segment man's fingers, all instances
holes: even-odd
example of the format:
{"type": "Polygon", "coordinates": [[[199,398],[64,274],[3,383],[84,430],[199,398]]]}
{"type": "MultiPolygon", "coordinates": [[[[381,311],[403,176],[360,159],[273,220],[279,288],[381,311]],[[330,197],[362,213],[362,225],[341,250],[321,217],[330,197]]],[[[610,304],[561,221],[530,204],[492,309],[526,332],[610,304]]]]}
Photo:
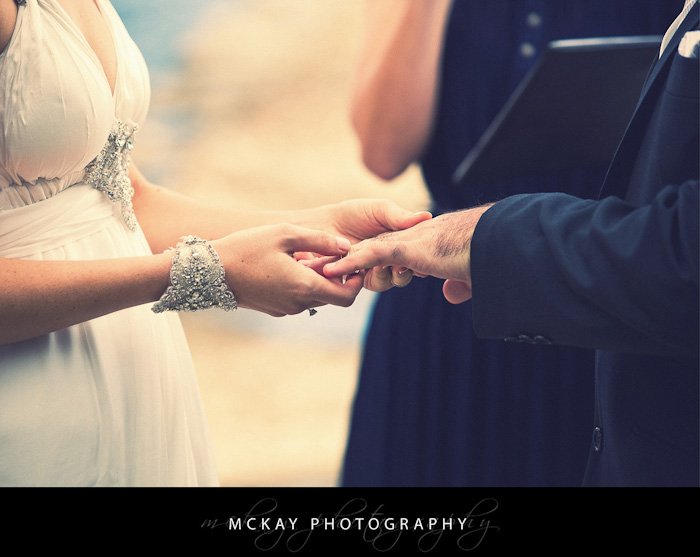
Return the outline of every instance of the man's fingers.
{"type": "Polygon", "coordinates": [[[374,240],[366,240],[355,245],[350,253],[345,257],[336,262],[328,264],[324,266],[324,274],[328,277],[332,277],[352,274],[364,269],[370,269],[382,265],[390,265],[391,261],[385,261],[387,251],[385,243],[374,240]]]}
{"type": "Polygon", "coordinates": [[[399,287],[404,287],[408,285],[411,281],[413,277],[412,271],[404,267],[391,267],[391,281],[394,286],[399,287]]]}
{"type": "Polygon", "coordinates": [[[413,277],[412,271],[404,267],[383,267],[379,266],[369,270],[365,274],[364,284],[367,289],[377,292],[383,292],[393,287],[397,287],[401,288],[407,286],[411,281],[413,277]]]}
{"type": "Polygon", "coordinates": [[[468,301],[472,296],[472,291],[469,285],[461,281],[447,279],[443,285],[443,295],[447,301],[453,304],[459,304],[468,301]]]}
{"type": "Polygon", "coordinates": [[[383,292],[392,288],[394,285],[392,281],[392,272],[390,267],[375,267],[366,272],[364,276],[364,287],[369,290],[376,292],[383,292]]]}

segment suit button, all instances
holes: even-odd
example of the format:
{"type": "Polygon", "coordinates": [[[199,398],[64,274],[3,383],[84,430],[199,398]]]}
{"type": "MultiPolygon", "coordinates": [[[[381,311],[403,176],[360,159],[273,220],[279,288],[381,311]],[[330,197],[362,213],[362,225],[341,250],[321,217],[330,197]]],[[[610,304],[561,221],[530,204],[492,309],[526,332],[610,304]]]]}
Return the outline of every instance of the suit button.
{"type": "Polygon", "coordinates": [[[598,427],[595,427],[593,433],[593,447],[595,452],[600,452],[602,448],[603,438],[602,430],[598,427]]]}
{"type": "Polygon", "coordinates": [[[520,55],[525,58],[532,58],[536,53],[536,48],[532,43],[528,42],[524,42],[519,46],[520,55]]]}
{"type": "Polygon", "coordinates": [[[527,15],[526,21],[527,25],[531,28],[539,28],[542,23],[542,16],[536,12],[532,12],[527,15]]]}

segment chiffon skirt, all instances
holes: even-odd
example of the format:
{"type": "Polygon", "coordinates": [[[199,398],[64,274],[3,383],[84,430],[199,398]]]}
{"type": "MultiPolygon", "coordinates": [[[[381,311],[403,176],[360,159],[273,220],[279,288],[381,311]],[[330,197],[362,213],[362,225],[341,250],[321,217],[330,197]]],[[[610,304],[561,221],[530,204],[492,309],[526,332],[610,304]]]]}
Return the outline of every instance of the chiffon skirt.
{"type": "MultiPolygon", "coordinates": [[[[179,486],[216,485],[217,479],[191,358],[177,314],[154,314],[147,305],[127,309],[26,341],[0,346],[0,485],[29,486],[179,486]]],[[[99,192],[83,184],[74,186],[49,199],[28,206],[0,212],[0,257],[39,260],[86,260],[147,255],[151,252],[141,230],[132,233],[123,225],[118,207],[99,192]]]]}

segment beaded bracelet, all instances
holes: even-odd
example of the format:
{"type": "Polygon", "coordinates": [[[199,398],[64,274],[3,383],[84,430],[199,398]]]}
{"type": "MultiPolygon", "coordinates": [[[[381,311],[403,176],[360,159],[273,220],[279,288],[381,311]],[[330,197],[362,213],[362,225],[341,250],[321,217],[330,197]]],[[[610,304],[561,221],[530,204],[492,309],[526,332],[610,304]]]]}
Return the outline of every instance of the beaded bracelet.
{"type": "Polygon", "coordinates": [[[237,309],[238,305],[234,295],[225,282],[225,271],[215,250],[209,242],[196,236],[186,236],[176,245],[170,273],[170,284],[162,296],[151,308],[153,312],[160,313],[167,310],[182,311],[193,311],[217,306],[227,311],[237,309]]]}

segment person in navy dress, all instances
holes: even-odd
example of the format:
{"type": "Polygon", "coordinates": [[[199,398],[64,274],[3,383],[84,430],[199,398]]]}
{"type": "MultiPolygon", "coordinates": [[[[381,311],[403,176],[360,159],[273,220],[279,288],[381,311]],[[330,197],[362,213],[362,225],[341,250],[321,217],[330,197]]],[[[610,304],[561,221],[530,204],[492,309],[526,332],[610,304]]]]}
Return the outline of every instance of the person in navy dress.
{"type": "MultiPolygon", "coordinates": [[[[346,486],[580,486],[589,452],[594,410],[594,351],[582,348],[509,344],[499,340],[477,339],[473,332],[471,303],[452,305],[444,300],[441,279],[423,278],[379,295],[368,327],[340,483],[346,486]]],[[[530,70],[549,41],[557,39],[630,35],[662,35],[681,7],[683,2],[648,0],[517,0],[409,0],[369,2],[367,42],[359,68],[352,113],[366,166],[387,181],[417,161],[431,195],[434,215],[497,200],[518,193],[562,191],[584,198],[595,198],[606,168],[582,168],[573,173],[532,176],[481,187],[460,187],[453,184],[452,175],[523,77],[530,70]]]]}

